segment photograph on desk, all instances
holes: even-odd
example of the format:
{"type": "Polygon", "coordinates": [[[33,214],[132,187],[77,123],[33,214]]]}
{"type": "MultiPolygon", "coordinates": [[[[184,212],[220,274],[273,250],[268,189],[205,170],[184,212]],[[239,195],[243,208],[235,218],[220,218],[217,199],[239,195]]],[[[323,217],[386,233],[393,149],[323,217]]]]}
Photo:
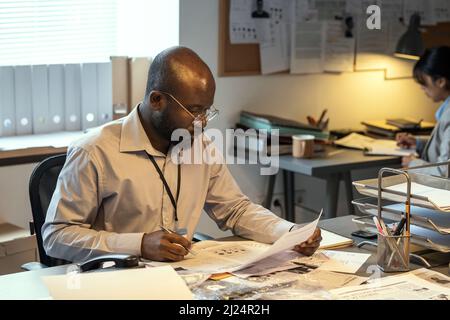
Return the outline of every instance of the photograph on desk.
{"type": "Polygon", "coordinates": [[[272,316],[297,307],[300,300],[382,300],[403,300],[446,300],[450,299],[450,23],[450,0],[215,0],[7,1],[0,0],[0,191],[0,300],[152,300],[151,308],[164,308],[168,317],[226,315],[234,300],[244,300],[240,313],[272,316]],[[205,300],[221,300],[213,308],[205,300]],[[171,301],[166,309],[160,300],[171,301]]]}

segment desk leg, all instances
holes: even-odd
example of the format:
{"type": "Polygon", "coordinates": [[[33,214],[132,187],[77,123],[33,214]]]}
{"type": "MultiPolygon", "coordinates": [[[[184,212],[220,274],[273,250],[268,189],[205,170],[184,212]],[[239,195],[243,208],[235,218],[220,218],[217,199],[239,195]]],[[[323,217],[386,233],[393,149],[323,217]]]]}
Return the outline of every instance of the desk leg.
{"type": "Polygon", "coordinates": [[[339,178],[339,174],[332,174],[327,177],[326,182],[326,203],[324,213],[324,215],[326,219],[335,218],[337,215],[337,208],[339,189],[339,184],[340,180],[339,178]]]}
{"type": "Polygon", "coordinates": [[[283,170],[284,189],[285,215],[285,219],[292,222],[295,222],[295,186],[294,179],[295,177],[293,172],[285,170],[283,170]]]}
{"type": "Polygon", "coordinates": [[[346,191],[346,195],[348,207],[348,213],[352,215],[354,215],[355,214],[354,207],[351,202],[353,201],[353,187],[352,183],[351,172],[349,171],[341,173],[341,174],[344,181],[346,191]]]}
{"type": "Polygon", "coordinates": [[[273,196],[274,192],[275,183],[276,179],[276,174],[269,176],[269,182],[266,196],[262,204],[264,207],[270,210],[273,196]]]}

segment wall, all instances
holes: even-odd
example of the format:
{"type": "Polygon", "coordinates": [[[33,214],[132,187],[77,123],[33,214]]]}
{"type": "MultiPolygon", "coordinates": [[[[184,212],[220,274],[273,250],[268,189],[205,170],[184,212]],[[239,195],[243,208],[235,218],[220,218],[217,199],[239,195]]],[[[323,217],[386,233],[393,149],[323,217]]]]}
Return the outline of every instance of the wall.
{"type": "MultiPolygon", "coordinates": [[[[319,116],[323,108],[329,108],[330,128],[358,127],[362,120],[375,119],[382,119],[388,116],[395,117],[407,116],[432,120],[437,106],[429,101],[412,79],[385,81],[383,71],[371,72],[361,72],[338,75],[327,74],[302,76],[294,75],[285,75],[230,77],[221,78],[217,76],[218,64],[218,0],[189,0],[180,2],[180,44],[192,48],[205,60],[215,74],[217,85],[215,104],[220,110],[219,118],[212,125],[222,129],[232,127],[238,119],[239,113],[242,109],[256,112],[272,114],[301,121],[305,121],[307,115],[319,116]]],[[[229,166],[232,172],[244,192],[255,201],[261,201],[269,178],[259,176],[257,166],[229,166]]],[[[316,209],[320,209],[325,185],[323,181],[305,177],[297,177],[296,185],[300,189],[309,188],[303,196],[305,204],[316,209]]],[[[204,219],[201,226],[207,231],[214,232],[213,224],[204,219]]],[[[363,171],[354,173],[353,179],[375,173],[363,171]]],[[[345,214],[346,207],[345,198],[341,198],[339,211],[345,214]]],[[[280,175],[276,189],[278,193],[280,189],[280,175]]]]}

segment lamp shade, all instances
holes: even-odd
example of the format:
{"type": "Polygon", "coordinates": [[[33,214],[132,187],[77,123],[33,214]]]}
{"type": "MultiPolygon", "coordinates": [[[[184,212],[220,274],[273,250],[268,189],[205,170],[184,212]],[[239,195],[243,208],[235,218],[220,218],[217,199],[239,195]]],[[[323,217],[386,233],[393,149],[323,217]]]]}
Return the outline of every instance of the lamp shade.
{"type": "Polygon", "coordinates": [[[414,59],[418,59],[424,53],[425,49],[420,29],[420,22],[421,18],[419,14],[416,13],[411,16],[409,25],[408,29],[400,38],[397,44],[395,56],[403,58],[414,59]]]}

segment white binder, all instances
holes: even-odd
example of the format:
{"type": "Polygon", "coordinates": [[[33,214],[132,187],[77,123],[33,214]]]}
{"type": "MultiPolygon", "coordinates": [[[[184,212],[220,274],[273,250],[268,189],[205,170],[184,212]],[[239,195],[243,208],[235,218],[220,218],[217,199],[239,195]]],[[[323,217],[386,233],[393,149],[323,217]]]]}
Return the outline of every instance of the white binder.
{"type": "Polygon", "coordinates": [[[48,68],[49,104],[49,123],[48,121],[49,131],[53,132],[58,131],[64,131],[65,125],[65,110],[64,106],[65,102],[64,95],[65,88],[64,87],[64,65],[50,65],[48,68]]]}
{"type": "Polygon", "coordinates": [[[48,69],[46,65],[37,65],[32,67],[32,80],[31,84],[32,90],[32,109],[33,133],[37,134],[41,133],[45,133],[49,132],[49,99],[48,76],[48,69]]]}
{"type": "Polygon", "coordinates": [[[14,67],[0,67],[0,136],[8,136],[15,135],[15,111],[14,78],[14,67]]]}
{"type": "Polygon", "coordinates": [[[64,72],[65,101],[65,129],[68,131],[77,131],[81,130],[81,65],[79,64],[69,64],[65,65],[64,72]]]}
{"type": "Polygon", "coordinates": [[[97,126],[98,120],[98,102],[97,79],[97,63],[88,63],[86,64],[82,64],[81,69],[81,114],[82,116],[81,121],[81,125],[83,130],[97,126]]]}
{"type": "Polygon", "coordinates": [[[97,75],[98,97],[98,124],[101,125],[108,122],[112,120],[113,111],[112,90],[112,66],[110,62],[106,63],[97,63],[97,75]]]}
{"type": "Polygon", "coordinates": [[[32,99],[31,76],[31,66],[17,66],[14,68],[15,88],[15,95],[16,117],[16,134],[32,134],[33,125],[32,122],[32,99]]]}

